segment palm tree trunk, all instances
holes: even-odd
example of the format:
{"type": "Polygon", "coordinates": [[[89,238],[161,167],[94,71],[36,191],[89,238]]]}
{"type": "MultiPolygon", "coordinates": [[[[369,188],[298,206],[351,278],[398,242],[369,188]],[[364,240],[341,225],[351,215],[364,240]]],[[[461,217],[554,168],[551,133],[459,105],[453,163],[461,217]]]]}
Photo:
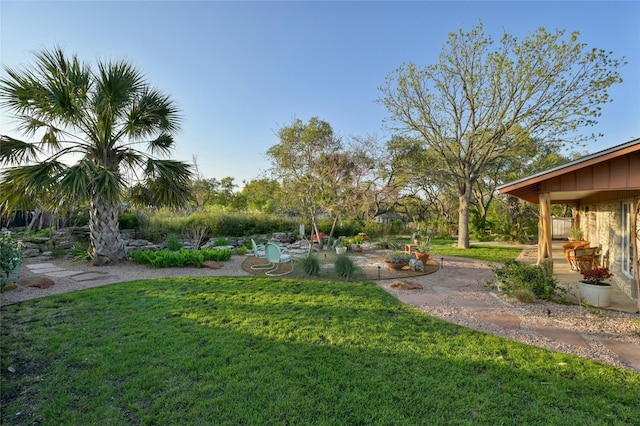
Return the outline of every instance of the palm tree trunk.
{"type": "Polygon", "coordinates": [[[98,195],[92,198],[90,210],[90,222],[89,220],[90,231],[91,253],[93,264],[97,266],[124,259],[125,255],[125,251],[121,239],[119,227],[119,204],[118,200],[108,201],[98,195]]]}

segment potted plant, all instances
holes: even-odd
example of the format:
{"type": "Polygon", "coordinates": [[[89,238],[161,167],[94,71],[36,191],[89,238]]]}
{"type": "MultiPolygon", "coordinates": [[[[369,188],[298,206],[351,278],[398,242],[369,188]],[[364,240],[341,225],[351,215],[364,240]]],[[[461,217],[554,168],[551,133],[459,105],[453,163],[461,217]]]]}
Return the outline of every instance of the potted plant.
{"type": "Polygon", "coordinates": [[[590,305],[597,307],[604,307],[609,306],[611,297],[612,287],[610,284],[604,281],[605,280],[613,276],[613,274],[609,272],[607,268],[593,268],[593,269],[581,271],[583,278],[578,285],[580,296],[580,298],[585,300],[590,305]]]}
{"type": "Polygon", "coordinates": [[[395,270],[400,270],[409,264],[409,256],[397,253],[392,253],[385,258],[385,264],[388,269],[395,270]]]}
{"type": "Polygon", "coordinates": [[[414,245],[418,245],[420,242],[420,237],[418,233],[414,233],[412,236],[412,240],[414,245]]]}
{"type": "Polygon", "coordinates": [[[579,228],[573,228],[570,233],[570,237],[567,239],[570,241],[582,241],[583,239],[583,233],[581,229],[579,228]]]}
{"type": "Polygon", "coordinates": [[[21,243],[14,243],[10,232],[2,232],[0,235],[0,291],[11,281],[17,281],[19,274],[19,270],[22,260],[21,243]]]}
{"type": "Polygon", "coordinates": [[[349,239],[345,238],[343,238],[338,246],[337,244],[335,248],[337,254],[342,254],[346,253],[350,243],[349,239]]]}
{"type": "Polygon", "coordinates": [[[419,243],[417,247],[415,249],[415,253],[414,253],[417,260],[421,260],[426,266],[427,260],[428,262],[430,256],[429,252],[430,248],[430,245],[428,240],[419,243]]]}

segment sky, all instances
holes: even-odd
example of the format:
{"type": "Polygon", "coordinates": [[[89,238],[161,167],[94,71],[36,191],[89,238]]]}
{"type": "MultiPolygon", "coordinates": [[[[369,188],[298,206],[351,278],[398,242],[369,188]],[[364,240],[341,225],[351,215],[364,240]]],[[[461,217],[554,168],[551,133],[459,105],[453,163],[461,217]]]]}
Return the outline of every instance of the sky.
{"type": "MultiPolygon", "coordinates": [[[[604,105],[597,126],[585,129],[584,133],[601,133],[605,136],[587,145],[586,150],[593,153],[640,137],[640,1],[546,1],[452,2],[420,1],[404,2],[330,1],[190,1],[49,1],[41,2],[0,0],[0,60],[3,66],[16,67],[32,65],[34,53],[57,46],[87,62],[115,59],[127,61],[143,72],[150,83],[170,96],[180,109],[183,119],[172,158],[192,163],[195,157],[203,177],[221,179],[231,175],[237,184],[257,178],[271,166],[265,152],[278,142],[277,130],[298,118],[305,122],[314,116],[328,122],[339,137],[374,136],[385,142],[391,134],[382,124],[388,114],[384,106],[375,102],[387,75],[404,63],[411,62],[421,67],[435,63],[450,32],[470,29],[481,21],[487,34],[497,41],[505,31],[521,39],[541,27],[580,32],[579,40],[591,47],[613,52],[613,57],[625,57],[628,64],[619,70],[624,81],[608,90],[613,102],[604,105]]],[[[19,137],[6,111],[0,110],[0,133],[19,137]]]]}

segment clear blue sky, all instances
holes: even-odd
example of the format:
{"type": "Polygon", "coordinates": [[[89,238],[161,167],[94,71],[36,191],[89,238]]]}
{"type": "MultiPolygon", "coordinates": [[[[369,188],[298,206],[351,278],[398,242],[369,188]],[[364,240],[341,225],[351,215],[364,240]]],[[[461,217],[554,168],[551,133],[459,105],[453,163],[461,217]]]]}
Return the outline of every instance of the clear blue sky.
{"type": "MultiPolygon", "coordinates": [[[[580,40],[592,47],[613,51],[616,57],[625,56],[629,64],[620,70],[625,82],[609,90],[614,102],[604,106],[598,127],[585,130],[605,133],[604,137],[588,146],[590,153],[640,137],[640,2],[554,2],[233,2],[104,1],[40,2],[1,0],[0,4],[1,26],[1,63],[13,67],[32,63],[34,52],[57,45],[87,61],[99,59],[125,59],[139,68],[153,85],[170,95],[182,110],[184,121],[173,157],[190,162],[194,154],[205,177],[234,177],[237,184],[255,178],[269,166],[264,152],[279,141],[274,132],[297,117],[305,121],[314,115],[330,123],[339,136],[376,134],[385,140],[382,120],[387,114],[384,107],[374,102],[387,74],[407,60],[422,66],[435,63],[449,32],[463,28],[467,30],[482,20],[486,32],[498,40],[504,30],[521,38],[540,27],[581,32],[580,40]]],[[[6,111],[0,111],[1,132],[17,136],[7,121],[6,111]]]]}

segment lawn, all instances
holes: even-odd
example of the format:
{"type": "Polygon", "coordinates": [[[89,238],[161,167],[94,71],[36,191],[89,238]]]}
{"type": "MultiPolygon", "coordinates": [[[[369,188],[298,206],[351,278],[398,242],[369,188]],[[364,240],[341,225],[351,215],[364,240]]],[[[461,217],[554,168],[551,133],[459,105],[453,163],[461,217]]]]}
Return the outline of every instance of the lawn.
{"type": "Polygon", "coordinates": [[[251,425],[258,424],[374,424],[397,425],[436,424],[640,424],[640,374],[572,356],[540,349],[453,325],[428,316],[398,301],[374,283],[290,280],[255,277],[210,277],[139,280],[38,299],[2,308],[2,343],[0,399],[2,424],[79,425],[181,424],[251,425]]]}
{"type": "Polygon", "coordinates": [[[495,246],[479,243],[470,244],[469,249],[462,249],[457,247],[455,242],[448,240],[437,240],[433,239],[430,245],[430,252],[434,258],[450,256],[484,260],[490,262],[503,263],[509,260],[515,260],[522,251],[522,248],[505,246],[495,246]]]}

